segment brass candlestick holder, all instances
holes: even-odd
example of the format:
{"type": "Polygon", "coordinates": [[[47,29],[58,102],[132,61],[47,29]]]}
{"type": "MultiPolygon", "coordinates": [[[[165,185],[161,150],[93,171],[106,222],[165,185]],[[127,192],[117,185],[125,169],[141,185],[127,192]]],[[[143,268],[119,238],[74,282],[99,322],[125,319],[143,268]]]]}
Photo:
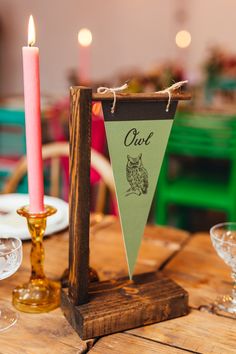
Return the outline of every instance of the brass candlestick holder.
{"type": "Polygon", "coordinates": [[[45,275],[43,266],[44,260],[43,238],[46,226],[47,217],[55,214],[57,210],[53,207],[45,204],[45,210],[39,213],[31,213],[28,206],[25,206],[17,210],[17,213],[27,219],[28,228],[32,238],[31,258],[31,276],[29,282],[17,287],[13,290],[13,305],[20,311],[32,313],[38,313],[47,312],[59,306],[60,302],[60,283],[47,279],[45,275]]]}

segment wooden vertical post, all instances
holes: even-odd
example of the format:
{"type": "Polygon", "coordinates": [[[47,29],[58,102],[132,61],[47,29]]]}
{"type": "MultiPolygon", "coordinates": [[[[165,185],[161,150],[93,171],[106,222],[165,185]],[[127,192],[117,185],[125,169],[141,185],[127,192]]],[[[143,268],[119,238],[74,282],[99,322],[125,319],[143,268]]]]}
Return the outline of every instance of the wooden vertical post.
{"type": "Polygon", "coordinates": [[[92,95],[92,89],[81,87],[72,87],[70,91],[71,106],[70,123],[70,182],[69,203],[70,207],[69,216],[70,220],[69,225],[69,295],[74,305],[82,304],[87,302],[88,296],[89,270],[89,223],[90,201],[90,174],[91,130],[91,117],[92,95]]]}

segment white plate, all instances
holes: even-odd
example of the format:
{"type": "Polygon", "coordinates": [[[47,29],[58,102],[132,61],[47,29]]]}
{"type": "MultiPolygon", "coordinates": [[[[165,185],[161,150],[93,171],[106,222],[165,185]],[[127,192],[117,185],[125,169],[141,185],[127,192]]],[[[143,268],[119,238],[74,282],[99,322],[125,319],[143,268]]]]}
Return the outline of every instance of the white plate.
{"type": "MultiPolygon", "coordinates": [[[[15,211],[22,206],[29,204],[29,198],[28,194],[4,194],[0,196],[0,236],[15,236],[20,238],[24,240],[30,239],[30,237],[25,218],[20,216],[15,211]]],[[[45,235],[49,235],[55,233],[64,229],[68,226],[69,222],[69,212],[68,203],[58,198],[48,196],[44,196],[44,203],[50,205],[54,206],[57,210],[57,214],[48,217],[47,222],[47,226],[46,230],[45,235]]]]}

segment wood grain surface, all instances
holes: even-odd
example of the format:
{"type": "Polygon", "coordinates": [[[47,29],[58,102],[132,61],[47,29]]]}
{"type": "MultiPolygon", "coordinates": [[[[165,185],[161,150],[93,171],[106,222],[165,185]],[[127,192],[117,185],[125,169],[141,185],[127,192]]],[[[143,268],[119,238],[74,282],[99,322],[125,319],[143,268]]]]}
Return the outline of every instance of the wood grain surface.
{"type": "MultiPolygon", "coordinates": [[[[218,257],[213,249],[208,233],[203,233],[189,237],[188,233],[169,228],[148,226],[145,230],[145,234],[136,269],[136,273],[144,271],[151,271],[159,268],[185,288],[190,293],[190,303],[193,308],[189,315],[176,319],[144,327],[86,342],[81,340],[74,330],[68,324],[60,309],[55,310],[47,314],[34,315],[19,313],[19,320],[15,327],[0,334],[0,354],[37,354],[52,353],[75,354],[89,352],[103,354],[132,354],[175,353],[228,354],[235,353],[236,333],[236,320],[206,312],[205,306],[213,301],[218,292],[224,293],[231,289],[230,274],[229,269],[218,257]]],[[[119,223],[116,222],[113,216],[92,220],[91,235],[91,264],[97,267],[100,276],[103,280],[127,274],[119,223]]],[[[45,269],[48,276],[55,279],[59,278],[68,264],[68,231],[60,234],[45,238],[45,269]]],[[[11,277],[0,282],[0,301],[11,307],[11,291],[17,285],[29,279],[30,271],[29,255],[31,246],[29,242],[24,242],[24,255],[23,262],[18,272],[11,277]]]]}
{"type": "MultiPolygon", "coordinates": [[[[148,93],[135,93],[137,94],[132,93],[128,93],[124,92],[126,93],[116,93],[116,99],[119,101],[126,101],[157,100],[168,100],[168,93],[154,93],[156,92],[148,93]]],[[[113,100],[114,99],[114,95],[110,92],[109,94],[109,92],[104,94],[98,93],[94,93],[92,97],[93,101],[113,100]]],[[[172,93],[171,96],[173,100],[190,100],[191,98],[191,94],[187,93],[172,93]]]]}
{"type": "MultiPolygon", "coordinates": [[[[165,279],[155,279],[144,281],[143,287],[134,283],[133,285],[138,293],[127,297],[127,294],[119,288],[125,287],[127,280],[117,282],[114,280],[128,275],[126,260],[124,250],[120,223],[114,222],[115,218],[107,218],[102,228],[96,230],[96,224],[91,230],[91,245],[90,250],[92,267],[97,270],[101,280],[112,279],[112,283],[91,284],[89,292],[89,302],[80,307],[74,307],[67,295],[67,291],[63,293],[62,307],[65,314],[69,321],[78,332],[82,338],[89,338],[106,334],[112,333],[126,329],[136,327],[144,323],[148,323],[157,322],[165,319],[183,315],[187,313],[187,294],[180,288],[172,282],[165,279]],[[112,237],[107,237],[106,227],[108,227],[112,237]],[[102,248],[105,242],[106,246],[106,253],[102,248]],[[119,316],[122,310],[123,316],[119,316]]],[[[174,229],[169,229],[170,240],[167,240],[165,236],[165,229],[152,226],[148,226],[145,231],[140,253],[135,272],[136,275],[145,272],[155,271],[174,254],[188,237],[188,233],[174,229]],[[157,241],[157,231],[159,236],[157,241]]]]}
{"type": "Polygon", "coordinates": [[[91,282],[89,289],[89,302],[79,306],[74,306],[67,294],[66,290],[62,289],[62,301],[61,306],[64,313],[69,322],[78,333],[83,340],[106,335],[156,322],[165,321],[169,319],[185,315],[188,313],[188,295],[186,291],[174,282],[166,277],[160,272],[156,273],[146,273],[135,275],[131,281],[128,277],[122,279],[99,282],[91,282]]]}
{"type": "MultiPolygon", "coordinates": [[[[16,325],[5,332],[0,333],[0,354],[54,354],[63,353],[67,354],[78,353],[82,353],[88,348],[88,344],[80,339],[65,319],[60,309],[57,309],[49,313],[39,314],[29,314],[18,311],[19,319],[16,325]]],[[[68,262],[68,232],[62,232],[57,236],[55,235],[51,237],[45,238],[44,242],[45,246],[45,265],[46,275],[53,279],[59,279],[68,262]]],[[[11,301],[11,294],[14,287],[24,282],[28,281],[30,274],[30,255],[31,243],[28,241],[23,243],[23,261],[19,270],[11,277],[4,280],[0,281],[0,305],[5,305],[12,308],[11,301]]]]}
{"type": "Polygon", "coordinates": [[[69,233],[70,237],[69,256],[69,295],[75,305],[86,303],[88,295],[89,269],[89,224],[90,202],[90,166],[91,144],[91,118],[92,90],[87,88],[78,88],[72,87],[70,93],[71,111],[70,120],[70,179],[69,202],[70,207],[69,214],[69,233]]]}
{"type": "Polygon", "coordinates": [[[231,293],[232,287],[232,281],[230,275],[230,269],[216,253],[212,245],[209,234],[203,233],[198,233],[193,236],[179,254],[169,262],[165,269],[165,274],[174,279],[186,289],[190,295],[190,306],[197,309],[211,306],[217,296],[231,293]]]}
{"type": "MultiPolygon", "coordinates": [[[[100,279],[103,280],[118,278],[125,276],[127,276],[128,272],[125,253],[120,223],[116,221],[115,217],[110,216],[105,218],[102,225],[94,226],[91,230],[90,263],[93,268],[97,270],[100,279]],[[104,253],[104,243],[106,246],[106,250],[104,253]],[[108,232],[112,235],[113,236],[108,236],[108,232]]],[[[145,272],[152,272],[161,268],[169,258],[170,260],[176,252],[178,252],[188,239],[190,233],[172,228],[168,227],[168,237],[166,237],[167,228],[148,225],[145,229],[135,269],[134,274],[139,274],[145,272]]]]}
{"type": "Polygon", "coordinates": [[[191,351],[195,353],[213,354],[235,354],[236,345],[236,327],[235,320],[218,316],[204,312],[192,310],[190,314],[187,316],[160,323],[129,331],[128,333],[152,340],[171,345],[182,349],[191,351]]]}
{"type": "Polygon", "coordinates": [[[155,341],[146,340],[145,338],[134,336],[127,333],[117,333],[100,339],[89,352],[91,354],[177,354],[188,353],[190,352],[167,345],[164,345],[155,341]]]}
{"type": "MultiPolygon", "coordinates": [[[[148,353],[153,353],[153,342],[163,345],[162,349],[158,348],[156,352],[162,351],[168,353],[169,348],[176,350],[183,350],[183,352],[210,354],[231,354],[236,353],[236,323],[235,318],[226,317],[221,314],[217,314],[211,313],[211,305],[217,295],[229,293],[233,284],[230,279],[230,270],[217,255],[211,243],[210,238],[208,233],[200,233],[190,237],[185,241],[181,250],[171,257],[164,267],[164,273],[176,281],[181,285],[189,292],[192,309],[189,315],[164,322],[134,329],[124,333],[135,337],[130,342],[134,344],[129,346],[130,340],[123,337],[119,343],[119,337],[115,337],[116,348],[127,348],[126,354],[132,353],[133,354],[141,352],[148,353]],[[143,340],[150,340],[149,347],[143,348],[143,340]]],[[[114,344],[113,339],[108,336],[97,342],[90,352],[100,353],[102,349],[107,347],[112,348],[114,344]]]]}

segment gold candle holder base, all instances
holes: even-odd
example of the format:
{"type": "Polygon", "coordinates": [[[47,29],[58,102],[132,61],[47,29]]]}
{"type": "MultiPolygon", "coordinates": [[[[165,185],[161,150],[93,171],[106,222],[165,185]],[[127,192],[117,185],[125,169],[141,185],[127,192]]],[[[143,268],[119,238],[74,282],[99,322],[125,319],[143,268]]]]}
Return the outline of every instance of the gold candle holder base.
{"type": "Polygon", "coordinates": [[[45,204],[45,211],[38,213],[31,213],[28,206],[25,206],[17,210],[17,213],[27,219],[28,228],[32,238],[31,259],[31,268],[32,266],[31,276],[29,282],[17,287],[13,290],[13,305],[20,311],[31,313],[39,313],[51,311],[60,305],[60,292],[61,288],[60,283],[47,279],[44,272],[43,266],[44,258],[43,237],[46,227],[46,223],[47,217],[53,215],[57,210],[53,207],[45,204]]]}

